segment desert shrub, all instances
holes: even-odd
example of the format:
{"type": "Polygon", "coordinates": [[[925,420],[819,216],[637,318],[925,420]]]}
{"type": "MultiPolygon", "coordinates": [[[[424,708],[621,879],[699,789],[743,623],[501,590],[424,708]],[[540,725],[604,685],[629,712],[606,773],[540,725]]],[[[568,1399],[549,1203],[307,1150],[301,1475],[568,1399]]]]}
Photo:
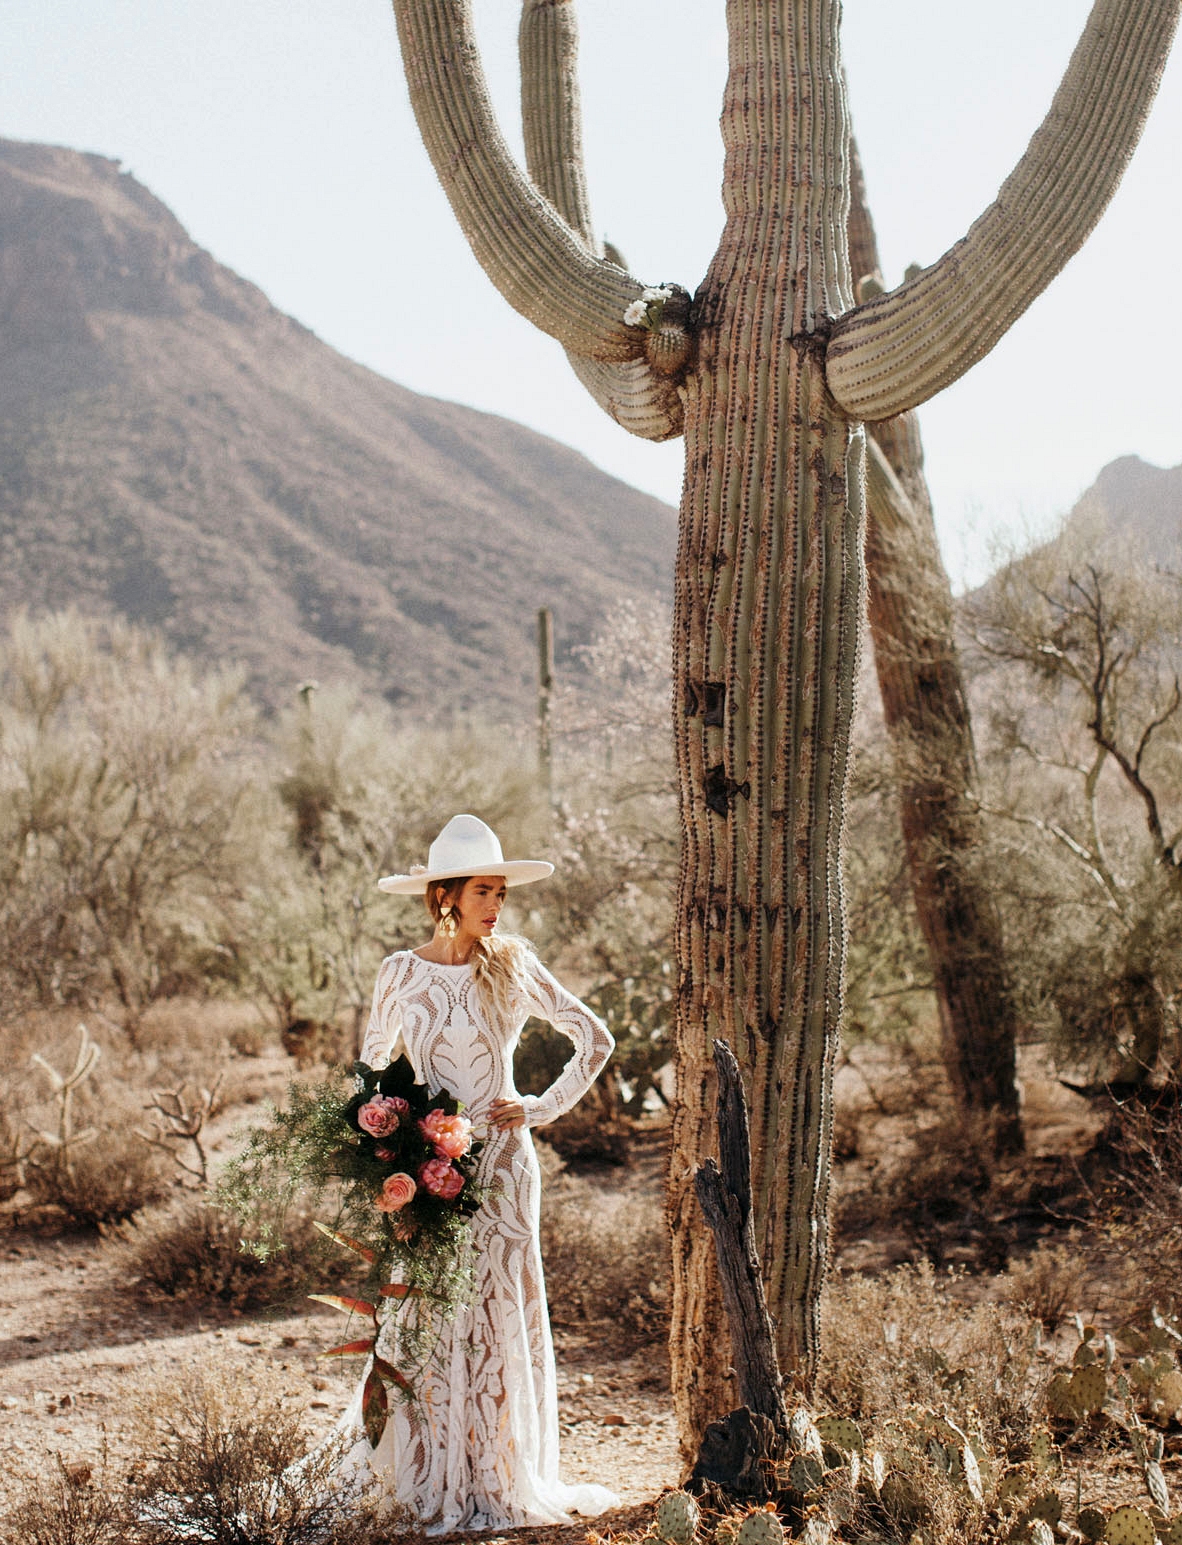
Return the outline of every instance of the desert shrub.
{"type": "Polygon", "coordinates": [[[229,1215],[193,1196],[175,1207],[141,1217],[111,1246],[127,1282],[138,1291],[177,1300],[200,1302],[213,1300],[246,1310],[293,1302],[315,1284],[338,1287],[343,1273],[340,1259],[331,1260],[309,1217],[290,1213],[280,1226],[283,1246],[263,1260],[241,1248],[242,1227],[229,1215]]]}
{"type": "Polygon", "coordinates": [[[135,1483],[136,1515],[135,1540],[143,1545],[188,1545],[196,1538],[210,1545],[382,1545],[409,1520],[388,1511],[379,1520],[376,1505],[353,1498],[331,1485],[341,1446],[328,1443],[307,1456],[299,1413],[269,1389],[263,1376],[253,1378],[239,1370],[195,1373],[178,1384],[174,1380],[147,1395],[138,1412],[142,1449],[147,1455],[135,1483]]]}
{"type": "Polygon", "coordinates": [[[667,1332],[669,1283],[668,1245],[658,1196],[619,1185],[609,1191],[584,1177],[561,1171],[547,1175],[542,1207],[541,1242],[551,1316],[558,1323],[611,1322],[623,1345],[659,1339],[667,1332]]]}
{"type": "Polygon", "coordinates": [[[1083,1309],[1088,1285],[1088,1269],[1078,1238],[1064,1244],[1039,1243],[1025,1258],[1011,1264],[1003,1281],[1004,1298],[1038,1322],[1052,1334],[1070,1315],[1083,1309]]]}
{"type": "Polygon", "coordinates": [[[860,1421],[890,1416],[912,1405],[935,1408],[979,1431],[989,1447],[1004,1452],[1010,1427],[1028,1428],[1042,1381],[1049,1376],[1038,1364],[1034,1323],[1011,1304],[969,1303],[957,1291],[961,1278],[938,1275],[926,1265],[901,1267],[876,1279],[857,1275],[832,1279],[825,1294],[823,1352],[816,1397],[825,1408],[860,1421]]]}
{"type": "Polygon", "coordinates": [[[254,718],[238,678],[198,670],[168,655],[159,639],[126,624],[89,620],[69,612],[33,620],[18,614],[0,645],[0,931],[5,990],[10,1001],[43,1003],[91,1001],[99,994],[113,994],[131,1031],[150,1002],[183,988],[200,988],[217,958],[226,911],[234,905],[245,877],[257,870],[252,837],[266,823],[259,823],[254,718]]]}
{"type": "Polygon", "coordinates": [[[111,1475],[105,1456],[97,1474],[91,1465],[69,1465],[55,1455],[51,1466],[39,1475],[23,1477],[18,1484],[15,1505],[0,1524],[0,1539],[8,1545],[123,1545],[128,1538],[131,1523],[126,1493],[111,1475]]]}
{"type": "Polygon", "coordinates": [[[149,1147],[116,1119],[91,1143],[86,1144],[67,1165],[52,1154],[30,1166],[26,1185],[33,1206],[54,1213],[68,1228],[95,1229],[129,1220],[167,1194],[171,1181],[171,1167],[166,1159],[149,1147]]]}
{"type": "Polygon", "coordinates": [[[1115,1246],[1121,1269],[1120,1293],[1127,1318],[1144,1318],[1155,1308],[1167,1314],[1182,1311],[1182,1105],[1176,1104],[1176,1090],[1166,1090],[1159,1105],[1130,1103],[1115,1110],[1104,1138],[1112,1173],[1104,1198],[1108,1237],[1115,1246]]]}

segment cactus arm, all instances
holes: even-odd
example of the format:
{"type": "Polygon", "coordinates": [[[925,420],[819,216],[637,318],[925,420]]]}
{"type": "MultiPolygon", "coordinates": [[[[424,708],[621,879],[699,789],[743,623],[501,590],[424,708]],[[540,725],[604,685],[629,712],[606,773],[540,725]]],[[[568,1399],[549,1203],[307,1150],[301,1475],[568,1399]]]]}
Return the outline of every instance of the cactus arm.
{"type": "MultiPolygon", "coordinates": [[[[574,0],[523,0],[519,32],[522,119],[528,175],[591,253],[626,268],[615,248],[607,253],[593,230],[583,152],[581,106],[577,70],[577,26],[574,0]]],[[[678,377],[657,371],[644,356],[622,362],[606,362],[567,352],[573,371],[594,399],[619,425],[641,438],[660,442],[680,435],[685,418],[678,377]]]]}
{"type": "Polygon", "coordinates": [[[509,304],[564,347],[593,359],[625,361],[644,354],[648,333],[623,321],[624,310],[642,295],[643,284],[590,250],[519,168],[500,133],[490,101],[473,32],[470,0],[393,0],[412,107],[435,172],[477,260],[509,304]]]}
{"type": "Polygon", "coordinates": [[[943,257],[898,288],[858,306],[836,321],[826,355],[827,384],[837,401],[851,416],[876,421],[915,407],[958,378],[987,353],[1065,265],[1103,214],[1139,139],[1173,40],[1182,0],[1096,0],[1046,118],[994,202],[943,257]]]}

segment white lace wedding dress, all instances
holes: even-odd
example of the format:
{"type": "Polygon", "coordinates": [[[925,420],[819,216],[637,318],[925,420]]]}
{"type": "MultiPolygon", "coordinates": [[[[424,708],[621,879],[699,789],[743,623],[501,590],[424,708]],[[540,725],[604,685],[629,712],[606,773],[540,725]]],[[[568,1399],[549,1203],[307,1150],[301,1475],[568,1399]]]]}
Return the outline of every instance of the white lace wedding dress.
{"type": "MultiPolygon", "coordinates": [[[[471,965],[441,966],[407,950],[388,956],[379,973],[361,1059],[379,1068],[403,1053],[432,1092],[445,1088],[461,1101],[484,1143],[478,1178],[493,1185],[492,1195],[472,1221],[476,1276],[474,1300],[446,1324],[411,1403],[392,1398],[389,1419],[377,1449],[371,1449],[361,1422],[361,1385],[334,1434],[347,1443],[337,1477],[349,1490],[379,1488],[384,1498],[408,1508],[429,1533],[564,1523],[572,1512],[593,1516],[619,1503],[602,1485],[567,1486],[559,1480],[556,1376],[539,1249],[539,1168],[528,1130],[494,1131],[486,1127],[488,1108],[497,1098],[514,1098],[513,1054],[523,1023],[532,1014],[546,1019],[574,1043],[575,1052],[557,1081],[540,1097],[522,1096],[528,1127],[540,1126],[570,1109],[589,1087],[611,1053],[613,1039],[597,1018],[535,961],[531,964],[529,991],[513,1024],[490,1024],[476,989],[471,965]]],[[[378,1349],[397,1363],[397,1341],[378,1349]]]]}

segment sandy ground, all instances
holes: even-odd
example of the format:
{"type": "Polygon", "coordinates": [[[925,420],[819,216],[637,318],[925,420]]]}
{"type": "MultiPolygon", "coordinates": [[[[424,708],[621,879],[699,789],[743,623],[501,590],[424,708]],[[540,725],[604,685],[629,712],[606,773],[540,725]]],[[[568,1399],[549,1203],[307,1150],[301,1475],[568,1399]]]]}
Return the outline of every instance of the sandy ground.
{"type": "MultiPolygon", "coordinates": [[[[268,1371],[268,1383],[304,1408],[310,1444],[326,1433],[349,1401],[353,1372],[319,1360],[318,1353],[339,1337],[340,1317],[328,1309],[259,1318],[207,1313],[196,1319],[182,1308],[142,1306],[121,1288],[101,1241],[79,1239],[33,1240],[10,1236],[0,1251],[0,1449],[8,1462],[0,1471],[0,1500],[15,1472],[37,1470],[55,1453],[69,1465],[98,1464],[104,1445],[117,1466],[134,1457],[124,1429],[131,1406],[147,1392],[211,1364],[268,1371]]],[[[604,1483],[618,1493],[627,1509],[654,1497],[677,1479],[676,1444],[665,1386],[663,1350],[658,1347],[618,1362],[608,1359],[591,1335],[557,1332],[564,1479],[604,1483]]]]}

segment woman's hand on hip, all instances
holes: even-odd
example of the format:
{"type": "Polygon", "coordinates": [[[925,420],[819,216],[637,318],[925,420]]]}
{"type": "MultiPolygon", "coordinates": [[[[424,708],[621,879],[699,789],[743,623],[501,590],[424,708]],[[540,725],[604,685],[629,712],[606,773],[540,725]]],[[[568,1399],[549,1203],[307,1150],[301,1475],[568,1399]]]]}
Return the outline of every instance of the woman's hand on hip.
{"type": "Polygon", "coordinates": [[[525,1124],[525,1114],[522,1102],[508,1099],[499,1099],[492,1102],[489,1112],[491,1126],[498,1131],[507,1131],[522,1128],[525,1124]]]}

